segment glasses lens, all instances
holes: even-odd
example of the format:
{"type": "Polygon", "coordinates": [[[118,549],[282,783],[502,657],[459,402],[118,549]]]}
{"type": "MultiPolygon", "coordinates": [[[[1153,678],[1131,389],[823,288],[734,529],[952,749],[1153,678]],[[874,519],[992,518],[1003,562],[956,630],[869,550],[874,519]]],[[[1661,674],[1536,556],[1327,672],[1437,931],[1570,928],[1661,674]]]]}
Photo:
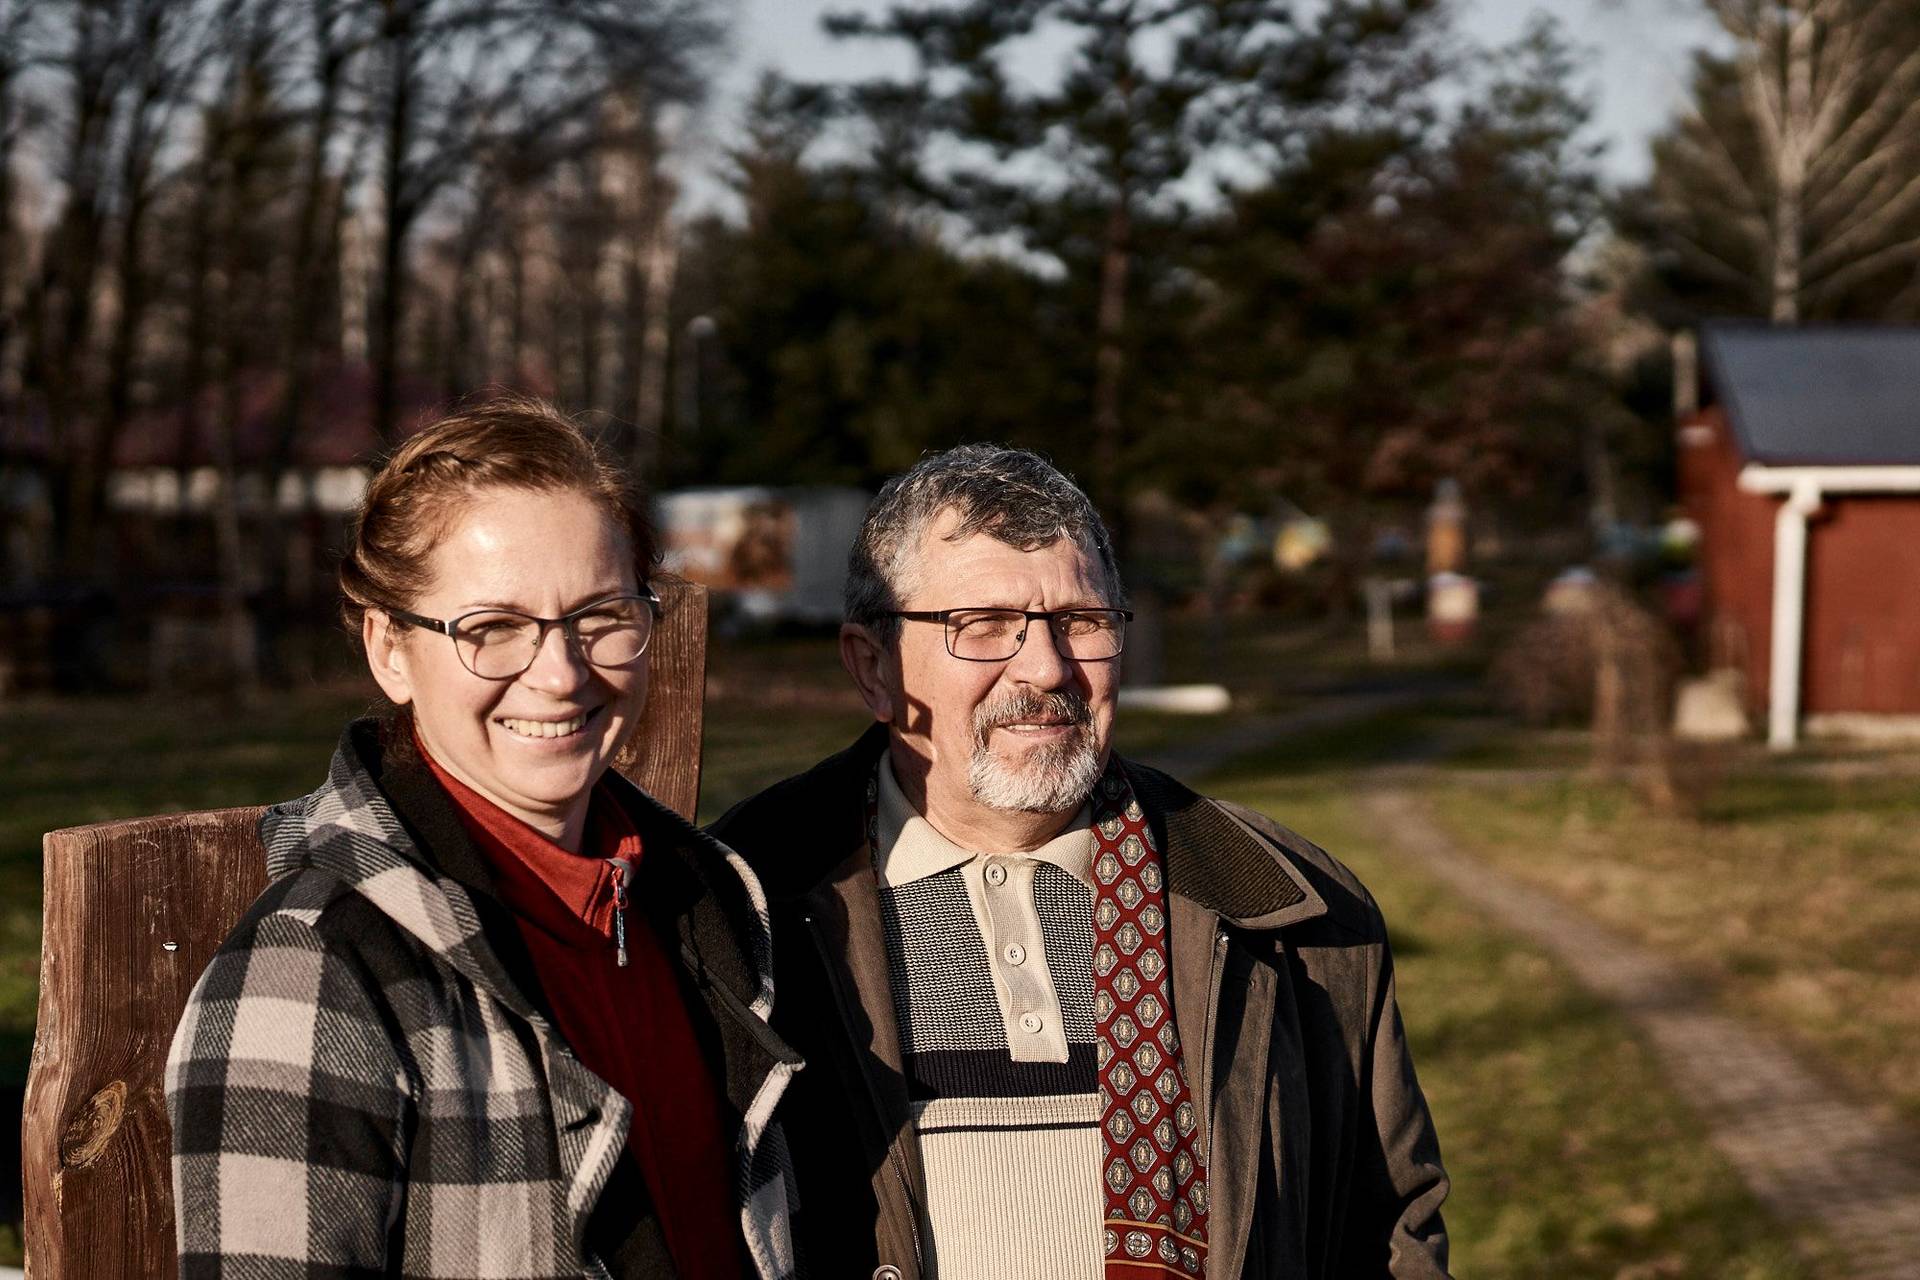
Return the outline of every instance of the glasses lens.
{"type": "Polygon", "coordinates": [[[950,613],[947,622],[947,638],[950,653],[959,658],[978,661],[997,661],[1012,657],[1019,649],[1026,622],[1025,616],[1020,612],[991,610],[969,610],[950,613]]]}
{"type": "Polygon", "coordinates": [[[653,624],[653,612],[647,600],[629,596],[602,601],[573,616],[573,628],[582,656],[592,665],[617,669],[633,662],[646,650],[653,624]]]}
{"type": "Polygon", "coordinates": [[[520,674],[530,664],[537,648],[541,629],[538,621],[525,615],[505,611],[473,614],[458,619],[453,637],[463,662],[475,674],[493,680],[520,674]]]}
{"type": "Polygon", "coordinates": [[[1062,652],[1072,659],[1099,660],[1115,657],[1121,652],[1124,636],[1124,617],[1118,610],[1086,610],[1056,614],[1053,619],[1054,634],[1062,652]]]}

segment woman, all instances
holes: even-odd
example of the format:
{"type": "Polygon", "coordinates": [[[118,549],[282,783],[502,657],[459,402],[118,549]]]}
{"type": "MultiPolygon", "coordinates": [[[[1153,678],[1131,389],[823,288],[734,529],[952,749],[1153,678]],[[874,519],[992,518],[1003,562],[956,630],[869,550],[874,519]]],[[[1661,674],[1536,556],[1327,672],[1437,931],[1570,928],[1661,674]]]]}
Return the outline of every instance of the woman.
{"type": "Polygon", "coordinates": [[[795,1061],[763,1021],[771,1005],[764,898],[743,863],[607,768],[645,703],[647,646],[658,606],[647,586],[655,548],[640,498],[573,423],[537,401],[505,400],[441,420],[403,444],[370,483],[340,574],[346,617],[393,712],[348,726],[321,789],[262,818],[271,881],[196,985],[174,1040],[167,1076],[181,1275],[285,1275],[775,1277],[791,1273],[784,1147],[768,1120],[795,1061]]]}

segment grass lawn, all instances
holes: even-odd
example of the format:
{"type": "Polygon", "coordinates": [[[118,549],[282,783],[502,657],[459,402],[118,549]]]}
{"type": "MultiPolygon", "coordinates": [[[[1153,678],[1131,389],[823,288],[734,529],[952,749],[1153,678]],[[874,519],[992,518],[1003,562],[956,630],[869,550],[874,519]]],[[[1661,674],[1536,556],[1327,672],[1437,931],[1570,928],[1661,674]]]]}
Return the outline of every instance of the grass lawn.
{"type": "Polygon", "coordinates": [[[1818,1261],[1819,1241],[1802,1241],[1809,1254],[1748,1195],[1733,1170],[1706,1142],[1701,1124],[1661,1079],[1654,1056],[1623,1018],[1583,991],[1555,961],[1503,931],[1429,879],[1384,856],[1336,770],[1302,778],[1292,749],[1274,761],[1243,764],[1217,792],[1271,814],[1334,852],[1365,880],[1390,921],[1401,1006],[1454,1186],[1446,1211],[1457,1274],[1485,1279],[1711,1277],[1717,1280],[1779,1280],[1840,1274],[1818,1261]]]}
{"type": "Polygon", "coordinates": [[[1522,783],[1469,784],[1461,775],[1431,792],[1443,821],[1481,857],[1555,893],[1616,928],[1686,962],[1715,981],[1728,1005],[1798,1042],[1866,1098],[1890,1100],[1911,1123],[1920,1121],[1920,919],[1920,767],[1910,757],[1774,760],[1754,749],[1729,755],[1697,818],[1650,811],[1623,786],[1595,781],[1579,773],[1522,783]]]}

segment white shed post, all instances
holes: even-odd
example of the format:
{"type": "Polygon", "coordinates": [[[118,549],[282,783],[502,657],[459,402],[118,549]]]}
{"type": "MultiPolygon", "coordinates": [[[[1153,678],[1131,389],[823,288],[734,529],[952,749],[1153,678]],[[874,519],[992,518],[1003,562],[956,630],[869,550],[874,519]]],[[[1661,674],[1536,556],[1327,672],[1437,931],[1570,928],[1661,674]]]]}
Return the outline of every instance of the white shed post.
{"type": "Polygon", "coordinates": [[[1777,511],[1772,616],[1769,745],[1774,750],[1790,750],[1797,742],[1803,649],[1807,546],[1807,520],[1821,507],[1821,490],[1812,480],[1800,479],[1777,511]]]}

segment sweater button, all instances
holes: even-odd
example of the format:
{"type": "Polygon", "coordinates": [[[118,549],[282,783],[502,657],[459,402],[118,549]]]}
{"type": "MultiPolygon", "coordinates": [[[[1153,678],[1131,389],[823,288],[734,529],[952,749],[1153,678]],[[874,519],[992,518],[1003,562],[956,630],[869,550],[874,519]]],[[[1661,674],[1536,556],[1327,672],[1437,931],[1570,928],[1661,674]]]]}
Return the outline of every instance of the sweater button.
{"type": "Polygon", "coordinates": [[[902,1280],[902,1273],[899,1268],[891,1264],[883,1264],[875,1269],[872,1275],[872,1280],[902,1280]]]}

